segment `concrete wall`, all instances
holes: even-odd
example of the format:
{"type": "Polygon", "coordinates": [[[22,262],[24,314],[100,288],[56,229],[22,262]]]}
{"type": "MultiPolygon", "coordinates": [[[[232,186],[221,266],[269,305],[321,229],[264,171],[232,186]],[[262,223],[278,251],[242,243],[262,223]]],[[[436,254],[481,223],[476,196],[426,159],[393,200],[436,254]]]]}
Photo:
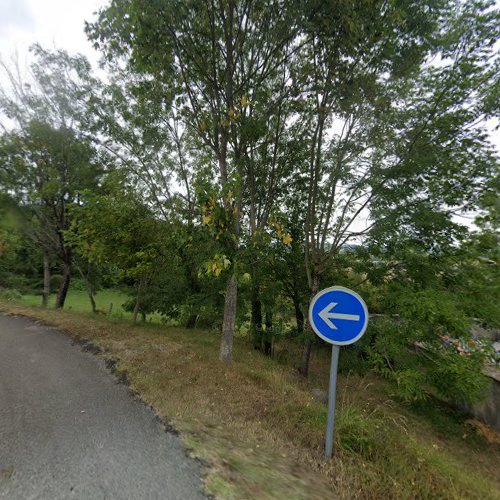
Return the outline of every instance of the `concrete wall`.
{"type": "Polygon", "coordinates": [[[484,373],[491,381],[491,383],[488,396],[481,403],[471,406],[465,408],[466,411],[478,419],[500,431],[500,369],[493,367],[486,367],[484,373]]]}

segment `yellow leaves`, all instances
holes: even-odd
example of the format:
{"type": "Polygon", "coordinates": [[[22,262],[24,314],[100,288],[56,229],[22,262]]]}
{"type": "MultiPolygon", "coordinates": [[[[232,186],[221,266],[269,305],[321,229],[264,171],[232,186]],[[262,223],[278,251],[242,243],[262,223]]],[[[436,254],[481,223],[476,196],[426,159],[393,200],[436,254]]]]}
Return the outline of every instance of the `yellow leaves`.
{"type": "Polygon", "coordinates": [[[227,269],[231,266],[231,260],[227,256],[216,254],[211,261],[206,262],[205,267],[207,275],[214,275],[218,278],[222,272],[227,269]]]}
{"type": "Polygon", "coordinates": [[[212,222],[214,218],[214,214],[216,207],[216,201],[213,197],[209,197],[205,204],[201,206],[202,216],[202,220],[203,224],[207,225],[211,223],[212,222]]]}
{"type": "Polygon", "coordinates": [[[227,119],[223,119],[221,122],[222,125],[226,127],[237,122],[241,115],[247,107],[249,107],[252,103],[245,94],[236,102],[235,106],[228,109],[227,112],[227,119]]]}
{"type": "Polygon", "coordinates": [[[234,108],[229,108],[227,112],[228,119],[227,120],[227,125],[236,123],[240,115],[240,113],[234,108]]]}
{"type": "Polygon", "coordinates": [[[271,223],[270,221],[270,226],[275,229],[277,237],[282,243],[286,245],[290,245],[293,241],[293,239],[290,233],[288,233],[285,229],[284,224],[281,223],[276,221],[272,221],[271,223]]]}
{"type": "Polygon", "coordinates": [[[203,120],[199,122],[198,123],[198,128],[201,133],[202,133],[206,132],[208,128],[207,123],[203,120]]]}
{"type": "Polygon", "coordinates": [[[239,102],[241,110],[251,105],[252,103],[247,97],[245,95],[241,97],[239,102]]]}

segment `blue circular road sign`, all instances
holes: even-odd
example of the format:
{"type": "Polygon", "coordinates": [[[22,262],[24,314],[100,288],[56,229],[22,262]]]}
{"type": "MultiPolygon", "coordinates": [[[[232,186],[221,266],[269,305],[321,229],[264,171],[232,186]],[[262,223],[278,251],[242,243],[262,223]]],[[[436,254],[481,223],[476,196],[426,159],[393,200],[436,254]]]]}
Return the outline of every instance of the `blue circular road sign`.
{"type": "Polygon", "coordinates": [[[339,286],[334,286],[325,289],[317,293],[313,298],[310,304],[309,311],[309,323],[316,334],[325,341],[335,345],[348,345],[353,343],[360,339],[366,330],[368,322],[368,310],[366,305],[362,298],[355,292],[349,289],[339,286]]]}

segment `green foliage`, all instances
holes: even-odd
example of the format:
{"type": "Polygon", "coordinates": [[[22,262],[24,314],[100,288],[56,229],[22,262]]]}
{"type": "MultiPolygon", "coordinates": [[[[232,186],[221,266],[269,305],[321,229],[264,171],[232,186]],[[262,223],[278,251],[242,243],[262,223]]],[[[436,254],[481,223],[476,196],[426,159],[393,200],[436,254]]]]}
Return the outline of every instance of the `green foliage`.
{"type": "Polygon", "coordinates": [[[427,375],[428,381],[437,390],[439,395],[451,401],[473,403],[479,402],[485,396],[488,383],[487,378],[483,375],[482,370],[484,363],[484,356],[478,353],[468,357],[461,355],[450,349],[441,349],[439,353],[433,360],[433,367],[429,370],[427,375]]]}
{"type": "Polygon", "coordinates": [[[421,317],[415,324],[415,320],[380,318],[372,321],[368,332],[355,351],[358,357],[364,357],[371,367],[390,382],[389,390],[397,397],[408,403],[422,401],[436,394],[448,401],[475,403],[485,395],[486,379],[482,372],[487,353],[479,351],[468,354],[456,351],[452,346],[445,346],[441,338],[448,322],[439,323],[434,314],[426,314],[427,322],[421,317]],[[417,323],[421,327],[416,328],[417,323]]]}
{"type": "Polygon", "coordinates": [[[107,177],[103,193],[86,191],[82,193],[81,204],[71,206],[71,212],[73,216],[70,228],[65,234],[66,239],[79,254],[89,261],[101,265],[114,266],[122,272],[124,277],[138,278],[151,272],[153,261],[161,256],[161,235],[159,223],[148,208],[139,200],[138,196],[117,177],[107,177]]]}
{"type": "Polygon", "coordinates": [[[0,298],[2,298],[8,300],[16,301],[21,299],[22,296],[20,292],[14,289],[9,289],[1,287],[0,288],[0,298]]]}
{"type": "Polygon", "coordinates": [[[395,394],[397,397],[405,402],[410,403],[424,401],[428,399],[429,395],[427,388],[428,378],[425,374],[418,370],[409,368],[405,369],[396,370],[392,375],[396,385],[396,390],[395,394]]]}
{"type": "Polygon", "coordinates": [[[470,322],[461,305],[449,291],[443,290],[429,289],[414,291],[410,289],[396,286],[387,296],[386,311],[399,314],[404,318],[411,321],[411,327],[415,329],[415,339],[433,338],[438,333],[445,333],[455,336],[467,335],[467,328],[470,322]]]}

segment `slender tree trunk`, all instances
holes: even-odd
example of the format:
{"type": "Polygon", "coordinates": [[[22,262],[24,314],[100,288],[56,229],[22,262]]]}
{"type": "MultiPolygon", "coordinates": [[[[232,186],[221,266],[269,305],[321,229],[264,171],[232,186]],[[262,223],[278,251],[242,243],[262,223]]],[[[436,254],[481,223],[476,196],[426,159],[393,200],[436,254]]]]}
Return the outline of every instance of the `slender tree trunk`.
{"type": "Polygon", "coordinates": [[[220,360],[229,363],[232,361],[233,334],[235,325],[237,300],[237,286],[236,275],[232,274],[227,283],[224,309],[223,328],[220,347],[220,360]]]}
{"type": "Polygon", "coordinates": [[[94,314],[98,313],[97,312],[97,308],[95,300],[95,291],[90,279],[90,263],[87,270],[87,274],[84,273],[81,268],[77,263],[75,266],[86,285],[86,289],[89,300],[91,304],[91,309],[94,314]]]}
{"type": "Polygon", "coordinates": [[[63,309],[67,295],[69,289],[71,278],[71,253],[68,251],[65,252],[64,261],[63,278],[57,295],[55,309],[63,309]]]}
{"type": "Polygon", "coordinates": [[[89,284],[88,286],[87,284],[87,291],[89,299],[91,303],[92,312],[95,314],[97,313],[97,309],[95,300],[94,296],[94,292],[89,284]]]}
{"type": "Polygon", "coordinates": [[[310,357],[312,346],[312,339],[309,337],[313,334],[308,331],[308,338],[307,338],[303,348],[301,358],[301,362],[299,370],[302,375],[307,378],[308,377],[310,362],[310,357]]]}
{"type": "Polygon", "coordinates": [[[140,307],[141,296],[142,296],[143,279],[141,278],[138,284],[138,286],[136,300],[134,308],[133,317],[133,323],[136,324],[140,307]]]}
{"type": "Polygon", "coordinates": [[[272,352],[273,323],[272,312],[269,306],[266,307],[265,320],[266,330],[264,340],[264,353],[269,356],[271,356],[272,352]]]}
{"type": "MultiPolygon", "coordinates": [[[[234,109],[233,79],[235,78],[234,59],[235,46],[234,41],[234,30],[237,25],[234,21],[234,14],[236,10],[236,0],[229,0],[224,8],[226,12],[226,24],[224,28],[225,68],[225,75],[224,90],[226,103],[228,111],[234,109]]],[[[227,282],[224,308],[223,329],[220,348],[220,359],[228,363],[232,361],[233,336],[236,318],[237,296],[237,284],[236,275],[233,268],[233,273],[227,282]]],[[[222,126],[220,130],[220,141],[218,151],[222,187],[228,186],[229,176],[227,161],[229,141],[232,135],[232,142],[235,165],[238,165],[239,150],[238,150],[236,128],[234,122],[228,126],[222,126]]],[[[232,231],[235,239],[230,245],[232,251],[231,258],[237,251],[240,227],[239,222],[241,210],[241,193],[238,193],[236,207],[233,207],[231,202],[228,198],[224,206],[229,219],[234,221],[232,231]],[[235,214],[233,208],[237,209],[235,214]]]]}
{"type": "Polygon", "coordinates": [[[50,264],[49,255],[48,251],[44,251],[43,256],[43,265],[44,277],[43,284],[42,303],[42,307],[47,307],[50,295],[50,264]]]}
{"type": "Polygon", "coordinates": [[[142,322],[145,323],[146,321],[146,314],[143,312],[141,312],[142,322]]]}
{"type": "Polygon", "coordinates": [[[304,316],[301,307],[300,301],[297,295],[294,295],[293,300],[296,322],[297,329],[297,333],[300,335],[303,333],[304,329],[304,316]]]}
{"type": "Polygon", "coordinates": [[[253,283],[251,293],[251,331],[253,338],[253,345],[255,349],[262,350],[262,338],[263,334],[262,325],[262,305],[260,299],[258,286],[253,283]]]}
{"type": "MultiPolygon", "coordinates": [[[[312,341],[314,333],[311,328],[308,321],[307,323],[307,338],[304,345],[301,358],[301,362],[299,370],[302,375],[307,378],[308,377],[310,362],[310,358],[312,346],[312,341]]],[[[311,300],[319,290],[319,275],[315,272],[313,273],[310,290],[310,294],[311,300]]]]}
{"type": "Polygon", "coordinates": [[[194,314],[190,314],[186,322],[186,328],[191,329],[195,328],[197,322],[198,316],[197,314],[193,313],[194,314]]]}

